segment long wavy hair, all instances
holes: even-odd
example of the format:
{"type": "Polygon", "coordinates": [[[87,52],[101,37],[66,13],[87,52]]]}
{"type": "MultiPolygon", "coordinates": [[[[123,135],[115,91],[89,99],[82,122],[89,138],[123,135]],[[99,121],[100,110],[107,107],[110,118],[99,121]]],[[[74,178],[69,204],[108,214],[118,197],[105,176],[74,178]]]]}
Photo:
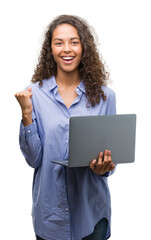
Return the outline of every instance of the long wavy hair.
{"type": "Polygon", "coordinates": [[[34,71],[31,82],[35,83],[39,81],[39,85],[42,86],[43,80],[57,75],[57,66],[52,54],[51,45],[52,38],[54,29],[61,24],[69,24],[76,28],[78,35],[79,35],[82,47],[82,56],[81,61],[78,67],[80,77],[83,81],[86,91],[86,96],[88,101],[92,107],[100,102],[101,98],[105,101],[107,98],[102,90],[101,86],[106,85],[109,78],[109,74],[106,70],[105,65],[96,45],[96,40],[91,32],[90,27],[85,20],[79,17],[71,15],[60,15],[52,21],[48,27],[48,29],[45,34],[45,38],[42,47],[39,58],[38,59],[38,63],[34,71]]]}

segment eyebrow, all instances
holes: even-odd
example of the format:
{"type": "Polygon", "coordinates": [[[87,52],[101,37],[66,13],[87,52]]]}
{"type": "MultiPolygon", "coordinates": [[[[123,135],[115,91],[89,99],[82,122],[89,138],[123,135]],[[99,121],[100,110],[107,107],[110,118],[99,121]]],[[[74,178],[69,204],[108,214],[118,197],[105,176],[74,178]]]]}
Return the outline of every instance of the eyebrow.
{"type": "MultiPolygon", "coordinates": [[[[80,40],[80,38],[78,37],[73,37],[69,39],[72,40],[76,39],[80,40]]],[[[54,41],[57,40],[62,41],[64,39],[59,38],[55,38],[54,41]]]]}

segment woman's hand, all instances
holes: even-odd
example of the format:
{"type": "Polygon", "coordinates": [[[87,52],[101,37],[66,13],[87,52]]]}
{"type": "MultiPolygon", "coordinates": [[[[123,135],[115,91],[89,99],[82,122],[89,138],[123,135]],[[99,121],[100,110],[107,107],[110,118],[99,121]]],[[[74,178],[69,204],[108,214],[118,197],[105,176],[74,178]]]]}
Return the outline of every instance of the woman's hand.
{"type": "Polygon", "coordinates": [[[103,152],[100,152],[98,158],[98,160],[94,159],[90,164],[90,167],[94,173],[98,175],[102,175],[106,173],[107,172],[111,171],[115,168],[115,164],[112,162],[111,151],[107,150],[105,150],[104,155],[104,160],[103,157],[103,152]]]}
{"type": "Polygon", "coordinates": [[[24,126],[26,126],[32,123],[32,112],[33,108],[31,100],[32,94],[31,90],[33,89],[29,88],[28,89],[21,92],[15,94],[15,96],[19,103],[21,107],[22,112],[23,122],[24,126]]]}

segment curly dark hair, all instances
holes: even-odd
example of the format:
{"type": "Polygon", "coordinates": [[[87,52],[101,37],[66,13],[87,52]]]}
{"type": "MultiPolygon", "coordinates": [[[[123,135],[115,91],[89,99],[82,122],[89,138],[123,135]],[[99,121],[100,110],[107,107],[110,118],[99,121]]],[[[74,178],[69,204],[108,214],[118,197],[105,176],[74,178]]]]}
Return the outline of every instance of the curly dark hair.
{"type": "Polygon", "coordinates": [[[82,49],[82,58],[80,63],[78,67],[80,77],[83,81],[86,91],[86,96],[88,101],[92,107],[99,103],[102,96],[104,101],[107,99],[101,86],[106,85],[109,78],[109,73],[105,70],[105,65],[99,52],[97,48],[95,38],[91,32],[90,27],[85,20],[79,17],[71,15],[60,15],[52,21],[48,27],[48,29],[45,34],[45,37],[40,55],[38,59],[38,63],[34,71],[31,82],[35,83],[39,81],[39,85],[42,86],[44,79],[47,79],[54,75],[55,77],[57,74],[57,66],[52,54],[51,45],[52,38],[53,32],[56,27],[61,24],[69,24],[76,28],[81,41],[82,49]]]}

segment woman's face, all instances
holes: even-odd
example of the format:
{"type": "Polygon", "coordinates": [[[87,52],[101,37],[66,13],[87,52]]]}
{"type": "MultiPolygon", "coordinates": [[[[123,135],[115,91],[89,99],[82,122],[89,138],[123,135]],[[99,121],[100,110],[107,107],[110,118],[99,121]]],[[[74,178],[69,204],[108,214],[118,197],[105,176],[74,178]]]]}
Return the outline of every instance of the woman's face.
{"type": "Polygon", "coordinates": [[[51,46],[54,59],[57,65],[57,71],[69,72],[78,71],[78,66],[81,60],[82,54],[82,48],[80,39],[77,32],[76,28],[71,25],[67,24],[62,24],[58,26],[57,26],[53,33],[52,38],[51,46]]]}

